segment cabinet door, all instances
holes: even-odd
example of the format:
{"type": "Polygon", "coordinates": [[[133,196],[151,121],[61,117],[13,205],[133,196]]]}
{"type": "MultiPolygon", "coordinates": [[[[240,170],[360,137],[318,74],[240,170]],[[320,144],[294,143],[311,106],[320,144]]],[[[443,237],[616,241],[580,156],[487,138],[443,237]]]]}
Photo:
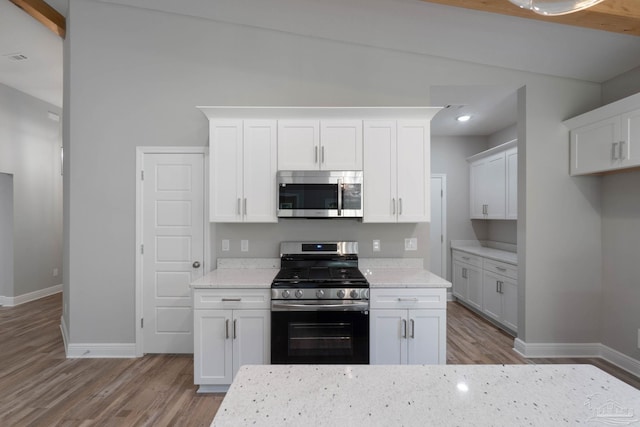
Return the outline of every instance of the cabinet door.
{"type": "Polygon", "coordinates": [[[320,152],[319,141],[319,120],[280,120],[278,123],[278,170],[315,170],[319,169],[320,152]]]}
{"type": "Polygon", "coordinates": [[[270,310],[234,310],[232,331],[233,339],[233,378],[241,366],[249,364],[270,364],[270,310]]]}
{"type": "Polygon", "coordinates": [[[466,302],[477,309],[482,311],[483,281],[483,277],[481,269],[477,267],[473,266],[466,266],[467,286],[467,297],[466,302]]]}
{"type": "Polygon", "coordinates": [[[242,222],[241,205],[241,197],[243,184],[242,180],[243,132],[242,120],[211,120],[210,126],[210,222],[242,222]]]}
{"type": "Polygon", "coordinates": [[[276,120],[248,120],[244,122],[243,167],[243,190],[242,211],[245,222],[277,222],[276,211],[276,183],[277,159],[276,120]]]}
{"type": "Polygon", "coordinates": [[[396,162],[396,121],[364,121],[364,159],[363,166],[364,170],[363,199],[364,208],[363,215],[363,222],[380,223],[396,222],[397,213],[396,200],[397,177],[396,162]]]}
{"type": "Polygon", "coordinates": [[[484,314],[497,321],[500,321],[502,314],[502,298],[499,292],[499,286],[498,282],[502,280],[500,276],[485,271],[483,274],[483,283],[482,287],[483,291],[482,298],[482,309],[484,314]]]}
{"type": "Polygon", "coordinates": [[[398,222],[404,222],[413,223],[430,221],[430,142],[430,123],[426,121],[398,121],[397,148],[397,168],[398,222]]]}
{"type": "Polygon", "coordinates": [[[502,316],[501,320],[504,325],[516,332],[517,332],[518,316],[518,311],[517,282],[511,279],[505,278],[502,281],[502,301],[503,305],[502,310],[502,316]]]}
{"type": "Polygon", "coordinates": [[[616,116],[588,125],[577,128],[571,131],[571,162],[570,171],[571,175],[577,175],[603,171],[618,168],[620,162],[619,158],[620,126],[620,117],[616,116]]]}
{"type": "Polygon", "coordinates": [[[438,310],[408,310],[407,343],[407,364],[446,364],[446,310],[440,309],[438,310]]]}
{"type": "Polygon", "coordinates": [[[485,219],[505,219],[506,205],[506,170],[505,153],[501,152],[489,157],[486,163],[483,182],[484,188],[483,193],[487,204],[485,219]]]}
{"type": "Polygon", "coordinates": [[[624,167],[636,166],[640,165],[640,109],[624,114],[621,117],[621,155],[621,162],[624,167]]]}
{"type": "Polygon", "coordinates": [[[363,163],[362,126],[362,120],[323,120],[320,124],[320,168],[326,170],[362,170],[363,163]]]}
{"type": "Polygon", "coordinates": [[[512,148],[506,152],[506,219],[517,219],[517,162],[518,164],[517,148],[512,148]]]}
{"type": "Polygon", "coordinates": [[[233,371],[231,331],[232,310],[194,310],[194,384],[231,384],[233,371]]]}
{"type": "Polygon", "coordinates": [[[452,265],[453,273],[452,282],[453,288],[452,292],[454,296],[461,299],[466,301],[468,292],[468,266],[465,264],[457,261],[453,261],[452,265]]]}
{"type": "Polygon", "coordinates": [[[407,356],[406,330],[407,326],[407,310],[370,310],[370,364],[375,365],[389,365],[406,364],[407,356]]]}
{"type": "Polygon", "coordinates": [[[485,194],[486,188],[484,173],[485,174],[487,159],[480,159],[470,164],[470,219],[485,219],[485,208],[486,198],[485,194]]]}

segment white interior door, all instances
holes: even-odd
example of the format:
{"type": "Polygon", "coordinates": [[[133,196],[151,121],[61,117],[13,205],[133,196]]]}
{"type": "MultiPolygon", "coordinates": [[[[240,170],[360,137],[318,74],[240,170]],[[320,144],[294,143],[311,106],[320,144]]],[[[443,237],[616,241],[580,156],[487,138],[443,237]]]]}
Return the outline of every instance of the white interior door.
{"type": "Polygon", "coordinates": [[[142,215],[142,252],[143,353],[193,353],[193,329],[192,302],[189,284],[203,275],[204,253],[204,155],[200,153],[153,153],[144,155],[142,185],[143,210],[142,215]]]}
{"type": "Polygon", "coordinates": [[[430,248],[429,255],[430,263],[429,270],[436,275],[446,278],[446,266],[447,262],[446,239],[446,175],[442,174],[433,174],[431,177],[431,211],[430,234],[430,248]]]}

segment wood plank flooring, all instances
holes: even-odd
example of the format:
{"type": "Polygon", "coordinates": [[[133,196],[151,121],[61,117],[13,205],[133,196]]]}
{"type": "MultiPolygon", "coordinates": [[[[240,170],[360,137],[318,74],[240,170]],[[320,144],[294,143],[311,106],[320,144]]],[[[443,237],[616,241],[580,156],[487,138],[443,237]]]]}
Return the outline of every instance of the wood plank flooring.
{"type": "MultiPolygon", "coordinates": [[[[193,384],[193,360],[191,355],[150,355],[135,359],[66,359],[60,329],[61,295],[57,294],[37,301],[10,308],[0,307],[0,426],[209,426],[224,396],[220,394],[198,395],[193,384]]],[[[513,338],[457,303],[448,303],[448,364],[592,363],[640,389],[639,379],[603,361],[587,359],[524,359],[512,350],[513,338]]]]}

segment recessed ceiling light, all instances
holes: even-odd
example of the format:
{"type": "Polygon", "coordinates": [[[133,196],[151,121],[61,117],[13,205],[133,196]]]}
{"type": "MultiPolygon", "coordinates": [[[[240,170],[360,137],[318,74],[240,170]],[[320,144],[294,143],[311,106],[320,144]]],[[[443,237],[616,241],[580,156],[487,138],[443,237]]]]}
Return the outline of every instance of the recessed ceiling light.
{"type": "Polygon", "coordinates": [[[469,115],[461,115],[456,118],[457,121],[461,122],[465,122],[470,120],[471,116],[469,115]]]}

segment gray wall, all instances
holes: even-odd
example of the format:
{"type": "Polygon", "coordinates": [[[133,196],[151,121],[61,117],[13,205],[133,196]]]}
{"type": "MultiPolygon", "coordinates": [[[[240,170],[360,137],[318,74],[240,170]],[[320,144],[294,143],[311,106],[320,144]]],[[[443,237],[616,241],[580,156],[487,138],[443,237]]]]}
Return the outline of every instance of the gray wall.
{"type": "Polygon", "coordinates": [[[603,83],[602,88],[602,104],[607,104],[626,97],[635,93],[640,92],[640,67],[637,67],[615,78],[603,83]]]}
{"type": "Polygon", "coordinates": [[[479,220],[470,220],[470,186],[469,165],[466,158],[483,151],[487,150],[487,138],[482,136],[433,136],[431,149],[432,157],[431,165],[433,173],[442,173],[447,175],[447,251],[448,255],[447,264],[447,278],[451,277],[450,240],[486,240],[488,236],[488,226],[487,221],[479,220]]]}
{"type": "Polygon", "coordinates": [[[62,178],[60,174],[60,146],[61,142],[60,123],[49,119],[49,111],[61,115],[59,108],[1,84],[0,85],[0,172],[13,174],[14,215],[13,234],[14,264],[13,269],[14,279],[13,288],[8,290],[5,296],[14,297],[61,284],[62,252],[62,178]],[[58,268],[59,274],[58,278],[53,276],[53,268],[58,268]]]}
{"type": "Polygon", "coordinates": [[[13,276],[13,176],[5,173],[0,173],[0,305],[4,296],[13,296],[13,285],[14,281],[13,276]]]}
{"type": "MultiPolygon", "coordinates": [[[[518,222],[518,242],[527,268],[518,281],[528,291],[521,312],[527,311],[521,333],[531,342],[591,342],[599,340],[600,281],[601,269],[599,197],[590,197],[594,185],[577,183],[568,176],[568,133],[560,121],[594,107],[600,100],[600,85],[405,52],[403,41],[395,34],[408,34],[400,24],[391,23],[385,28],[384,47],[376,47],[375,26],[365,25],[375,6],[352,0],[339,3],[359,16],[357,21],[346,15],[299,14],[297,24],[309,31],[303,35],[215,21],[216,5],[204,0],[162,3],[181,11],[205,10],[212,19],[196,18],[98,2],[70,0],[66,52],[65,112],[70,124],[64,139],[70,160],[65,187],[67,214],[65,233],[68,244],[64,285],[70,307],[65,319],[69,326],[71,343],[133,343],[135,338],[134,228],[135,218],[135,147],[142,145],[172,145],[201,146],[207,144],[207,120],[194,106],[198,105],[429,105],[429,86],[483,84],[526,88],[526,99],[519,110],[518,127],[519,142],[527,145],[520,169],[524,171],[521,207],[526,207],[527,224],[518,222]],[[331,39],[315,35],[315,22],[331,22],[331,39]],[[346,42],[355,32],[371,44],[346,42]],[[575,262],[573,268],[567,268],[567,261],[575,262]]],[[[289,231],[258,230],[258,247],[272,248],[271,236],[294,234],[295,224],[289,231]]],[[[393,233],[387,240],[398,241],[410,230],[387,231],[386,226],[370,230],[363,225],[364,238],[393,233]]],[[[284,26],[290,17],[285,13],[272,14],[264,25],[284,26]]],[[[233,11],[238,21],[254,19],[251,8],[244,5],[233,11]]],[[[221,234],[240,232],[229,226],[215,226],[213,241],[218,242],[221,234]]],[[[212,258],[220,255],[217,244],[212,246],[212,258]]],[[[297,8],[303,8],[306,0],[294,2],[297,8]]],[[[240,2],[226,4],[227,12],[240,2]]],[[[403,3],[393,2],[394,7],[403,7],[403,3]]]]}

